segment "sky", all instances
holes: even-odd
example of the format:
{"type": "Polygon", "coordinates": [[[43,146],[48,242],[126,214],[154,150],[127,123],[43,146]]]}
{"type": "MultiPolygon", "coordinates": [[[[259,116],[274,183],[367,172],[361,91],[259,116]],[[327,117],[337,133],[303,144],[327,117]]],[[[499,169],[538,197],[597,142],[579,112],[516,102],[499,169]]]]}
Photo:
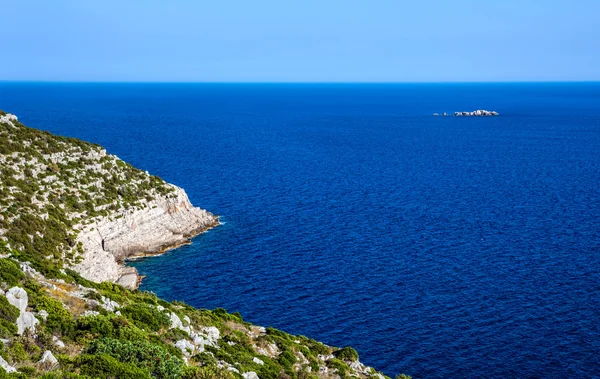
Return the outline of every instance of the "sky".
{"type": "Polygon", "coordinates": [[[211,0],[0,0],[0,80],[83,81],[232,82],[400,82],[509,81],[600,81],[600,0],[496,0],[492,1],[446,0],[344,0],[211,0]]]}

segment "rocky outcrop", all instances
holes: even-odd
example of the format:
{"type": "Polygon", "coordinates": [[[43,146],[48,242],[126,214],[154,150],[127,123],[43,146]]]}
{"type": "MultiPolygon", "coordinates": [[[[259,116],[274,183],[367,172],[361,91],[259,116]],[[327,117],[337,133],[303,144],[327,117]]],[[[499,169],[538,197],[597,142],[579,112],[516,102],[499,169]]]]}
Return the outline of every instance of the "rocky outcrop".
{"type": "Polygon", "coordinates": [[[218,224],[218,218],[205,210],[193,206],[184,190],[173,185],[174,192],[166,196],[157,198],[147,203],[143,209],[121,211],[102,218],[82,228],[77,238],[77,242],[81,242],[84,250],[82,262],[72,267],[85,278],[96,282],[109,281],[116,282],[130,288],[137,288],[138,280],[137,270],[130,267],[123,267],[122,263],[129,258],[160,254],[167,250],[189,242],[190,238],[218,224]]]}
{"type": "Polygon", "coordinates": [[[456,112],[455,111],[454,116],[497,116],[500,114],[499,113],[495,111],[479,110],[475,110],[477,111],[467,112],[456,112]]]}
{"type": "Polygon", "coordinates": [[[0,356],[0,368],[4,369],[6,372],[7,373],[17,372],[16,371],[16,369],[7,362],[0,356]]]}
{"type": "Polygon", "coordinates": [[[28,303],[28,297],[27,293],[23,288],[17,287],[13,287],[6,293],[6,297],[9,303],[19,309],[20,313],[16,323],[18,330],[17,334],[22,335],[27,329],[31,329],[35,330],[35,327],[39,322],[36,317],[32,313],[27,311],[28,303]]]}
{"type": "MultiPolygon", "coordinates": [[[[500,114],[499,113],[495,111],[479,110],[475,110],[477,111],[465,112],[454,112],[454,116],[497,116],[500,114]]],[[[445,112],[441,115],[443,116],[447,116],[449,115],[445,112]]],[[[439,116],[438,112],[433,114],[435,116],[439,116]]]]}

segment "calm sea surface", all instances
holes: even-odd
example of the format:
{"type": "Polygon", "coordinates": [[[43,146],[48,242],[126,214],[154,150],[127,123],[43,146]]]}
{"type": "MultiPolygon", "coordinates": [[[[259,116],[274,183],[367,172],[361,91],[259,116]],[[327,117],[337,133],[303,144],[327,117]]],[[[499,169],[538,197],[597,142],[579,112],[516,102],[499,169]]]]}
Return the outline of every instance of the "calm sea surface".
{"type": "Polygon", "coordinates": [[[600,377],[600,84],[293,85],[225,84],[84,84],[0,83],[0,108],[18,115],[29,126],[100,143],[117,156],[185,188],[193,203],[220,215],[223,225],[195,239],[193,245],[134,264],[147,277],[141,287],[166,298],[183,300],[195,306],[239,311],[249,321],[309,336],[337,346],[353,345],[363,361],[393,375],[402,371],[417,378],[458,377],[600,377]],[[482,109],[497,110],[502,116],[493,118],[432,117],[433,112],[482,109]]]}

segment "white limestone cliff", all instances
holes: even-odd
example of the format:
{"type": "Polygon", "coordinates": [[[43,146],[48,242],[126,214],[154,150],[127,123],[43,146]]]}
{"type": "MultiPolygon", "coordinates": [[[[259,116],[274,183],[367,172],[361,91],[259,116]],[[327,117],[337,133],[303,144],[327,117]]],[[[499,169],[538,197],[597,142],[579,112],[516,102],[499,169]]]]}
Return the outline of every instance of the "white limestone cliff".
{"type": "Polygon", "coordinates": [[[76,241],[82,243],[84,251],[81,262],[73,266],[74,270],[81,274],[84,278],[97,282],[107,281],[116,282],[130,288],[137,288],[138,280],[137,270],[131,267],[123,267],[122,263],[126,258],[160,254],[166,250],[189,242],[190,238],[218,224],[218,218],[205,210],[193,206],[184,190],[173,185],[174,192],[164,197],[158,197],[147,203],[144,209],[118,211],[108,216],[98,219],[90,225],[83,226],[76,241]]]}

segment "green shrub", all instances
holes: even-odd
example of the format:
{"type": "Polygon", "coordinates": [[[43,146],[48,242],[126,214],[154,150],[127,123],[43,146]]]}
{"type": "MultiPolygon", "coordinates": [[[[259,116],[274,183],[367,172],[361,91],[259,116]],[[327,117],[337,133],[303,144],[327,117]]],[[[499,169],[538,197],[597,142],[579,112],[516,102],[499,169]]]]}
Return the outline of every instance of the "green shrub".
{"type": "Polygon", "coordinates": [[[100,379],[153,379],[147,369],[138,367],[135,364],[122,362],[108,355],[92,355],[84,354],[79,357],[76,364],[80,369],[81,374],[100,379]]]}
{"type": "Polygon", "coordinates": [[[0,260],[0,281],[7,283],[9,287],[17,286],[23,278],[24,274],[20,269],[16,262],[15,263],[12,259],[4,258],[0,260]]]}
{"type": "Polygon", "coordinates": [[[61,302],[53,298],[43,295],[36,299],[35,307],[37,311],[45,310],[49,313],[45,323],[45,326],[49,333],[59,333],[65,335],[72,336],[74,329],[74,325],[73,318],[70,312],[65,308],[61,302]]]}
{"type": "Polygon", "coordinates": [[[187,367],[184,371],[181,377],[183,379],[235,379],[234,375],[230,372],[223,369],[219,369],[215,367],[187,367]]]}
{"type": "Polygon", "coordinates": [[[334,356],[340,360],[345,361],[356,361],[360,358],[356,350],[351,347],[345,347],[343,348],[338,350],[333,353],[334,356]]]}
{"type": "Polygon", "coordinates": [[[20,312],[18,308],[10,304],[7,298],[3,296],[0,296],[0,318],[4,319],[11,323],[15,323],[19,316],[20,312]]]}
{"type": "Polygon", "coordinates": [[[97,354],[110,356],[122,362],[134,364],[139,367],[143,367],[149,371],[154,378],[164,379],[179,378],[185,363],[180,359],[170,354],[159,346],[147,342],[139,341],[134,342],[128,341],[123,341],[107,338],[103,338],[93,341],[86,350],[87,354],[97,354]]]}
{"type": "Polygon", "coordinates": [[[171,326],[170,318],[163,312],[159,311],[156,307],[142,303],[133,303],[121,309],[122,315],[131,320],[138,328],[154,331],[159,331],[161,328],[171,326]]]}

